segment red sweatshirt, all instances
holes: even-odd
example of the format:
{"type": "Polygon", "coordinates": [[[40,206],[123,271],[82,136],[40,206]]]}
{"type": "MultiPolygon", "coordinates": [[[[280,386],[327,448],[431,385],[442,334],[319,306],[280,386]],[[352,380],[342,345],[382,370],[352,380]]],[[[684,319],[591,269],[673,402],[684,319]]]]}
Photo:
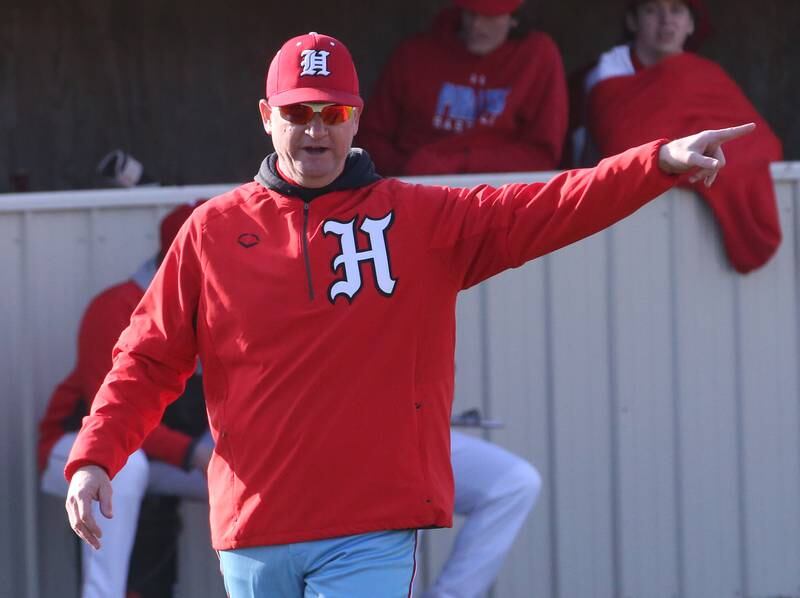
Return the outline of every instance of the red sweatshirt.
{"type": "MultiPolygon", "coordinates": [[[[70,375],[57,386],[51,398],[39,427],[38,463],[40,470],[44,469],[53,446],[65,432],[71,429],[77,430],[81,416],[88,413],[91,400],[96,394],[112,365],[111,354],[121,332],[129,323],[131,314],[145,292],[134,281],[128,281],[105,290],[92,300],[83,317],[79,330],[77,363],[70,375]]],[[[160,424],[149,435],[143,443],[143,448],[149,457],[169,463],[179,467],[185,464],[188,450],[193,442],[191,436],[160,424]]]]}
{"type": "Polygon", "coordinates": [[[550,37],[540,32],[531,33],[520,39],[509,39],[489,55],[481,57],[469,53],[458,35],[460,12],[456,7],[442,11],[430,32],[415,37],[401,44],[391,57],[363,113],[357,144],[369,151],[381,175],[399,175],[553,170],[559,164],[567,123],[568,104],[565,77],[560,53],[550,37]]]}
{"type": "Polygon", "coordinates": [[[670,188],[677,179],[663,174],[657,166],[658,142],[601,162],[596,169],[561,173],[550,182],[464,189],[413,185],[385,178],[362,187],[329,192],[306,203],[253,182],[215,198],[195,210],[179,233],[114,351],[114,365],[98,393],[72,451],[66,471],[68,478],[81,466],[96,462],[113,476],[161,418],[164,407],[178,395],[199,354],[204,370],[205,396],[215,447],[209,470],[212,542],[216,549],[289,543],[382,530],[452,525],[453,485],[449,451],[449,424],[454,382],[455,308],[458,291],[601,230],[670,188]]]}

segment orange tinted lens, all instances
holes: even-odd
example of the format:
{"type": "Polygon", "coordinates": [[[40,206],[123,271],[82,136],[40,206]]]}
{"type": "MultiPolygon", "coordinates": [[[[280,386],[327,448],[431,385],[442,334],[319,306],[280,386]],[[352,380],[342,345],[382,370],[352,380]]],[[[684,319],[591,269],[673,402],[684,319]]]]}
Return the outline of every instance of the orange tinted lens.
{"type": "Polygon", "coordinates": [[[330,105],[323,108],[321,112],[322,121],[326,125],[335,125],[348,121],[352,115],[353,110],[353,106],[337,105],[330,105]]]}
{"type": "Polygon", "coordinates": [[[289,105],[279,107],[281,116],[290,123],[303,125],[308,123],[312,120],[314,113],[313,109],[309,106],[301,104],[293,104],[289,105]]]}

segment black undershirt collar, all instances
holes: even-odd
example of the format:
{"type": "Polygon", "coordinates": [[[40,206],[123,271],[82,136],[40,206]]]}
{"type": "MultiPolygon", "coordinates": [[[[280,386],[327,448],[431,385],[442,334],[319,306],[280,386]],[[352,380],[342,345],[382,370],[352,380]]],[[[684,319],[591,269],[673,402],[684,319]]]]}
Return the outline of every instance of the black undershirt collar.
{"type": "Polygon", "coordinates": [[[375,172],[374,164],[366,151],[359,148],[352,148],[349,152],[342,173],[330,184],[321,188],[306,188],[290,183],[283,178],[277,168],[277,153],[272,153],[263,160],[258,173],[254,178],[260,184],[285,196],[295,197],[305,202],[310,202],[317,197],[334,191],[361,188],[383,178],[375,172]]]}

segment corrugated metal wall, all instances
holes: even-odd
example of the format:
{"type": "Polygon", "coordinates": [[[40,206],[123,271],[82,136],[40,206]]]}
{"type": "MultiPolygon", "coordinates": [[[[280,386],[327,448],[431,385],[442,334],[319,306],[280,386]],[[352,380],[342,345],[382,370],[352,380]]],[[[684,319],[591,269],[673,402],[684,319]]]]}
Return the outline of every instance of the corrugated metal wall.
{"type": "MultiPolygon", "coordinates": [[[[800,332],[797,303],[799,265],[797,200],[800,164],[774,167],[785,241],[770,265],[746,277],[733,274],[726,264],[715,223],[705,205],[687,192],[673,192],[606,232],[504,275],[464,294],[460,302],[456,410],[475,406],[506,422],[505,428],[491,433],[491,439],[529,458],[541,472],[546,486],[494,590],[497,598],[795,598],[800,596],[800,412],[797,369],[800,332]]],[[[54,385],[72,366],[78,320],[90,296],[131,273],[156,248],[156,225],[171,203],[217,194],[224,186],[35,195],[0,196],[0,398],[3,413],[0,444],[0,597],[76,597],[76,545],[64,520],[62,503],[37,492],[34,454],[36,423],[54,385]]],[[[213,553],[209,550],[205,505],[185,505],[179,596],[224,596],[213,553]]],[[[427,533],[422,581],[430,578],[446,555],[453,531],[427,533]]],[[[466,185],[485,177],[461,177],[448,182],[466,185]]],[[[495,183],[521,178],[518,174],[493,178],[495,183]]]]}

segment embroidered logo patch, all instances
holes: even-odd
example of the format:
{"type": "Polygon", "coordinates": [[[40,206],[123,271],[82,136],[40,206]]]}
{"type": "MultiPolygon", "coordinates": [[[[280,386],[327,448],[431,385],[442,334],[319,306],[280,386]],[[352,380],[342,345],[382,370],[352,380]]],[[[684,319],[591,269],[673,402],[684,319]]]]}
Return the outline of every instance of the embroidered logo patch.
{"type": "Polygon", "coordinates": [[[329,76],[330,72],[327,67],[327,58],[331,53],[323,50],[309,50],[311,49],[300,52],[302,57],[301,62],[302,71],[299,76],[329,76]]]}
{"type": "Polygon", "coordinates": [[[248,249],[256,245],[260,242],[260,238],[256,234],[252,233],[243,233],[239,235],[237,240],[240,245],[245,248],[248,249]]]}

